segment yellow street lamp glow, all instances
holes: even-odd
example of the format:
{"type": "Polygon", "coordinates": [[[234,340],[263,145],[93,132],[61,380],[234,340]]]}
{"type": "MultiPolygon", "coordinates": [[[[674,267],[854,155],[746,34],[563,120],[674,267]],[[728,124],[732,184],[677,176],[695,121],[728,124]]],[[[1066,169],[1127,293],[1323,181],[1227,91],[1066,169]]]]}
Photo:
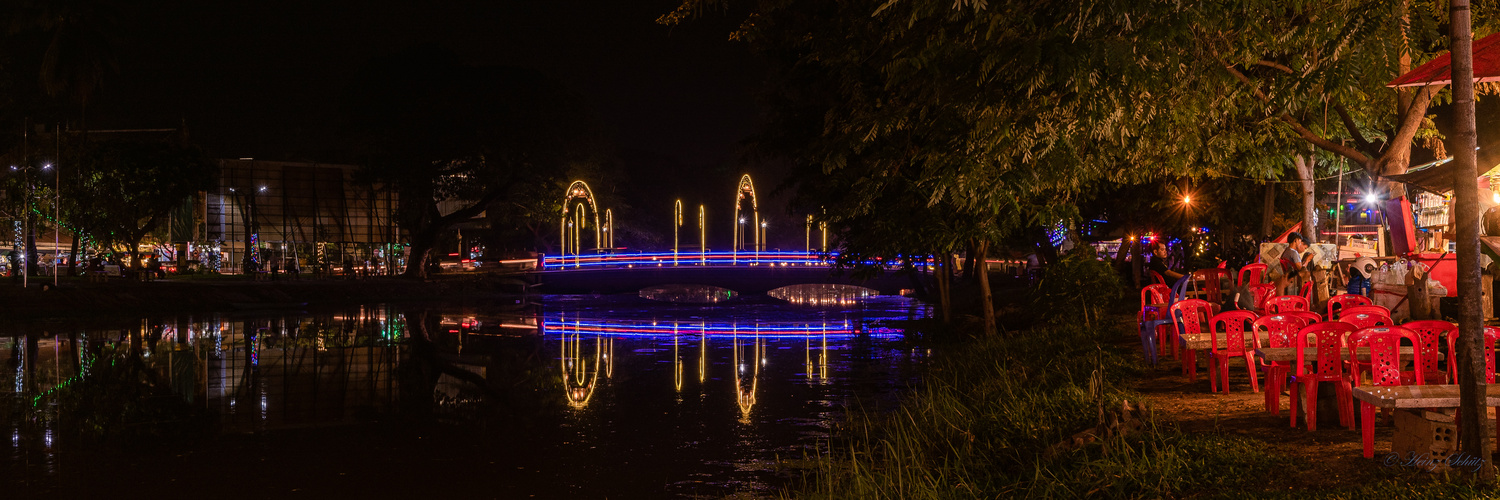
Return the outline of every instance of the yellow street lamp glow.
{"type": "Polygon", "coordinates": [[[706,265],[706,227],[705,206],[700,204],[699,217],[700,241],[700,259],[702,265],[706,265]]]}
{"type": "Polygon", "coordinates": [[[1190,204],[1191,202],[1191,196],[1184,196],[1183,201],[1184,204],[1190,204]]]}

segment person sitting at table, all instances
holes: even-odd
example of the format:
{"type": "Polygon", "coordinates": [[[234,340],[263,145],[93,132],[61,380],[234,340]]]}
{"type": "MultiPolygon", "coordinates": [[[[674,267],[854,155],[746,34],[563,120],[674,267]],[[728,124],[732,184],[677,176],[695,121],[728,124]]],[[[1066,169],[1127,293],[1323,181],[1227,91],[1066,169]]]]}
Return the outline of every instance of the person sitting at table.
{"type": "Polygon", "coordinates": [[[1275,282],[1284,295],[1300,295],[1301,278],[1304,267],[1304,257],[1309,248],[1307,241],[1300,233],[1290,232],[1287,239],[1288,247],[1283,252],[1280,258],[1280,262],[1283,272],[1275,282]]]}
{"type": "Polygon", "coordinates": [[[1147,269],[1155,272],[1164,277],[1169,285],[1175,282],[1184,276],[1185,274],[1168,268],[1166,264],[1168,249],[1166,243],[1159,239],[1151,244],[1150,248],[1151,258],[1147,265],[1147,269]]]}

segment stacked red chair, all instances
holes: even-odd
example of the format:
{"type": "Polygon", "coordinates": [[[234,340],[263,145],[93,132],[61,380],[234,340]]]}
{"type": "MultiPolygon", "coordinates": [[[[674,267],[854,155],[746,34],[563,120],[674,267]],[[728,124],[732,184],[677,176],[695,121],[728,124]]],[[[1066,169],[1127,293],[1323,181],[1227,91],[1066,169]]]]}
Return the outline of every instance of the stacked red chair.
{"type": "Polygon", "coordinates": [[[1331,297],[1328,301],[1327,306],[1327,317],[1329,321],[1334,321],[1338,320],[1339,314],[1343,308],[1352,306],[1371,305],[1372,301],[1368,298],[1361,295],[1353,294],[1344,294],[1331,297]]]}
{"type": "MultiPolygon", "coordinates": [[[[1265,347],[1276,348],[1294,348],[1305,344],[1305,340],[1299,343],[1295,335],[1303,328],[1315,322],[1304,318],[1286,315],[1271,315],[1256,319],[1253,326],[1256,333],[1257,348],[1261,346],[1260,341],[1263,335],[1266,339],[1265,347]]],[[[1262,359],[1260,363],[1265,372],[1264,394],[1267,411],[1272,414],[1280,414],[1279,395],[1285,387],[1291,372],[1292,363],[1283,361],[1269,362],[1262,359]]],[[[1294,406],[1297,398],[1294,391],[1292,398],[1294,406]]]]}
{"type": "Polygon", "coordinates": [[[1252,390],[1259,393],[1258,377],[1254,352],[1255,338],[1247,339],[1245,334],[1253,332],[1253,325],[1257,318],[1256,314],[1250,311],[1228,311],[1216,315],[1210,319],[1210,366],[1211,392],[1219,392],[1214,383],[1221,379],[1223,392],[1227,394],[1229,390],[1228,362],[1232,359],[1241,358],[1245,360],[1252,390]],[[1219,349],[1220,339],[1223,339],[1224,349],[1219,349]]]}
{"type": "MultiPolygon", "coordinates": [[[[1374,387],[1404,385],[1401,372],[1400,347],[1402,338],[1415,338],[1415,333],[1400,327],[1378,327],[1363,329],[1350,337],[1361,337],[1360,346],[1369,346],[1372,383],[1374,387]]],[[[1361,400],[1361,425],[1364,457],[1373,458],[1375,406],[1361,400]]],[[[1422,375],[1425,370],[1421,356],[1415,356],[1416,384],[1423,383],[1422,375]]],[[[1357,346],[1350,345],[1351,358],[1357,346]]]]}
{"type": "Polygon", "coordinates": [[[1310,403],[1306,409],[1306,422],[1309,430],[1316,430],[1317,418],[1316,400],[1319,383],[1335,383],[1340,423],[1349,429],[1354,425],[1351,385],[1345,373],[1342,355],[1345,338],[1355,332],[1353,326],[1340,322],[1319,322],[1303,328],[1295,335],[1298,342],[1297,359],[1294,365],[1295,373],[1292,379],[1291,426],[1295,428],[1299,398],[1295,396],[1298,390],[1305,390],[1306,399],[1310,403]],[[1307,371],[1308,366],[1304,353],[1308,336],[1313,336],[1317,353],[1312,372],[1307,371]]]}

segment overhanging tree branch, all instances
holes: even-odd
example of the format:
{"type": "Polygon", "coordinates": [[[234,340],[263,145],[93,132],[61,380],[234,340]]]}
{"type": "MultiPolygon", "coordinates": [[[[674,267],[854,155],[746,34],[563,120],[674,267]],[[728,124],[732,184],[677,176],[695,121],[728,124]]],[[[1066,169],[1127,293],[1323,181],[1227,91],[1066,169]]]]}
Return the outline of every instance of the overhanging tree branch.
{"type": "Polygon", "coordinates": [[[1378,152],[1371,143],[1366,140],[1355,122],[1345,106],[1341,103],[1335,103],[1334,108],[1339,116],[1341,121],[1359,149],[1374,154],[1378,154],[1378,152]]]}
{"type": "MultiPolygon", "coordinates": [[[[1281,111],[1277,118],[1285,123],[1304,139],[1317,146],[1326,150],[1346,157],[1368,168],[1372,158],[1358,150],[1344,145],[1333,142],[1317,134],[1303,125],[1287,111],[1281,111]]],[[[1269,104],[1271,99],[1242,72],[1231,65],[1222,64],[1226,71],[1250,88],[1257,98],[1269,104]]],[[[1425,102],[1422,106],[1424,113],[1426,107],[1425,102]]]]}

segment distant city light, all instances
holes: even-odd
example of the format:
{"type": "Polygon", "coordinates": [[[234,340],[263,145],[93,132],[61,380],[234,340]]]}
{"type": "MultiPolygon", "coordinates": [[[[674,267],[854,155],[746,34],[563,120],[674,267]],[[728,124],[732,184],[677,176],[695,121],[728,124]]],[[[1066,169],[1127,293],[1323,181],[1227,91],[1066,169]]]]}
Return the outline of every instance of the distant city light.
{"type": "Polygon", "coordinates": [[[48,170],[50,169],[52,165],[49,163],[45,164],[44,164],[42,168],[44,170],[48,170]]]}

